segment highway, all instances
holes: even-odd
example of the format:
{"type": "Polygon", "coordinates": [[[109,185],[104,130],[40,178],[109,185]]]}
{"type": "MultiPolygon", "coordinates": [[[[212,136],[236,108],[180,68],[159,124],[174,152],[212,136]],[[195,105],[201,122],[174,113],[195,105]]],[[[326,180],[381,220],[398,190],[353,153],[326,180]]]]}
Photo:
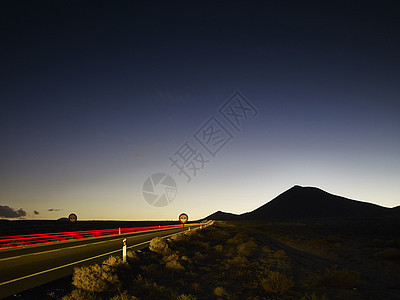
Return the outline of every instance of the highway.
{"type": "Polygon", "coordinates": [[[102,237],[57,243],[6,250],[0,250],[0,298],[4,298],[34,287],[69,275],[73,273],[74,267],[93,264],[101,262],[111,255],[122,255],[122,240],[127,237],[127,249],[139,249],[148,246],[151,239],[157,236],[161,236],[165,237],[176,234],[184,230],[180,226],[179,228],[165,229],[102,237]]]}

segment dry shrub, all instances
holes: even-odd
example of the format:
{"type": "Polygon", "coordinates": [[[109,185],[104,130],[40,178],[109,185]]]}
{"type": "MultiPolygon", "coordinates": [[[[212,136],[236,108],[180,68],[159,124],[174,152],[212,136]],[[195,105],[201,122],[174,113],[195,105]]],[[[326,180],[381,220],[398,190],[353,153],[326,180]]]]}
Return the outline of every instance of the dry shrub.
{"type": "Polygon", "coordinates": [[[299,299],[302,300],[328,300],[328,299],[325,294],[324,296],[323,294],[323,296],[319,298],[315,293],[315,292],[311,295],[307,294],[301,298],[299,299]]]}
{"type": "Polygon", "coordinates": [[[153,263],[151,264],[145,265],[141,265],[140,268],[144,273],[149,274],[160,274],[164,271],[160,268],[162,267],[158,264],[153,263]]]}
{"type": "Polygon", "coordinates": [[[237,250],[239,255],[245,256],[249,256],[250,254],[256,250],[257,250],[258,246],[255,241],[254,238],[251,238],[250,240],[237,246],[237,250]]]}
{"type": "Polygon", "coordinates": [[[60,299],[64,300],[94,300],[98,299],[94,294],[83,290],[75,289],[73,290],[72,290],[70,294],[65,296],[60,299]]]}
{"type": "Polygon", "coordinates": [[[180,241],[184,238],[184,234],[180,233],[181,234],[176,234],[172,236],[169,238],[172,242],[176,242],[180,241]]]}
{"type": "Polygon", "coordinates": [[[199,240],[195,240],[191,242],[191,245],[194,247],[199,250],[202,249],[207,249],[211,246],[210,245],[207,241],[207,243],[199,240]]]}
{"type": "Polygon", "coordinates": [[[353,270],[342,269],[344,270],[327,270],[325,274],[318,280],[317,284],[323,286],[337,288],[354,288],[360,284],[360,272],[353,270]]]}
{"type": "Polygon", "coordinates": [[[244,243],[244,241],[248,239],[247,235],[244,233],[241,232],[237,234],[232,238],[228,239],[227,242],[228,244],[232,244],[232,245],[244,243]]]}
{"type": "Polygon", "coordinates": [[[180,262],[176,260],[172,260],[172,261],[167,262],[165,266],[166,266],[167,269],[174,271],[183,271],[184,269],[184,268],[180,263],[180,262]]]}
{"type": "Polygon", "coordinates": [[[110,298],[110,300],[137,300],[138,298],[134,296],[129,295],[125,290],[122,294],[114,296],[115,297],[110,298]]]}
{"type": "Polygon", "coordinates": [[[197,282],[196,282],[192,284],[192,287],[193,291],[198,292],[202,289],[200,289],[200,284],[197,282]]]}
{"type": "Polygon", "coordinates": [[[262,246],[262,252],[266,253],[270,253],[274,251],[273,250],[267,246],[262,246]]]}
{"type": "Polygon", "coordinates": [[[187,294],[182,294],[176,298],[178,299],[176,300],[196,300],[198,299],[194,296],[190,294],[186,295],[187,294]]]}
{"type": "Polygon", "coordinates": [[[122,267],[128,267],[128,264],[124,262],[123,261],[121,257],[117,256],[110,256],[108,259],[103,262],[103,265],[105,265],[105,267],[117,268],[122,267]]]}
{"type": "Polygon", "coordinates": [[[205,257],[201,252],[197,251],[194,255],[193,259],[198,262],[202,261],[205,257]]]}
{"type": "Polygon", "coordinates": [[[110,257],[104,264],[100,265],[97,264],[85,267],[74,268],[73,280],[72,284],[76,287],[83,290],[91,292],[101,292],[113,290],[117,289],[121,284],[116,273],[116,267],[120,266],[124,263],[120,263],[117,259],[110,257]]]}
{"type": "Polygon", "coordinates": [[[284,250],[282,249],[279,250],[275,252],[274,252],[273,256],[276,258],[285,258],[286,256],[286,254],[284,250]]]}
{"type": "Polygon", "coordinates": [[[140,293],[146,295],[147,299],[166,299],[170,298],[165,296],[169,294],[168,290],[165,286],[161,285],[158,285],[158,284],[147,279],[140,275],[138,275],[137,279],[133,282],[136,284],[135,289],[140,293]]]}
{"type": "Polygon", "coordinates": [[[215,252],[222,253],[223,251],[223,246],[219,244],[219,245],[214,246],[214,249],[217,251],[215,252]]]}
{"type": "Polygon", "coordinates": [[[138,261],[139,260],[138,256],[135,251],[129,250],[127,252],[127,256],[130,260],[134,261],[138,261]]]}
{"type": "Polygon", "coordinates": [[[173,253],[167,256],[165,256],[162,258],[162,262],[165,263],[172,261],[176,261],[180,258],[179,257],[176,253],[173,253]]]}
{"type": "Polygon", "coordinates": [[[271,271],[266,278],[263,278],[260,283],[264,290],[275,293],[280,293],[284,292],[288,290],[294,286],[293,280],[285,275],[278,272],[271,271]]]}
{"type": "Polygon", "coordinates": [[[163,238],[159,237],[154,237],[150,242],[149,249],[154,252],[163,255],[167,255],[171,252],[166,241],[163,238]]]}
{"type": "Polygon", "coordinates": [[[227,297],[228,295],[228,294],[225,289],[224,287],[220,286],[218,288],[217,286],[214,290],[214,295],[215,295],[219,297],[227,297]]]}
{"type": "Polygon", "coordinates": [[[375,254],[375,257],[381,259],[395,259],[400,258],[400,250],[393,248],[389,248],[380,251],[375,254]]]}
{"type": "MultiPolygon", "coordinates": [[[[179,261],[179,257],[177,254],[173,253],[172,255],[166,256],[162,259],[162,262],[165,263],[165,267],[170,270],[173,271],[182,271],[185,269],[179,261]]],[[[184,258],[188,259],[187,257],[184,258]]]]}
{"type": "Polygon", "coordinates": [[[190,263],[190,259],[186,256],[182,256],[180,259],[180,260],[185,261],[189,263],[190,263]]]}
{"type": "Polygon", "coordinates": [[[228,264],[227,268],[234,267],[240,268],[241,267],[248,267],[250,263],[248,259],[246,257],[242,256],[237,256],[233,258],[228,260],[227,262],[228,264]]]}

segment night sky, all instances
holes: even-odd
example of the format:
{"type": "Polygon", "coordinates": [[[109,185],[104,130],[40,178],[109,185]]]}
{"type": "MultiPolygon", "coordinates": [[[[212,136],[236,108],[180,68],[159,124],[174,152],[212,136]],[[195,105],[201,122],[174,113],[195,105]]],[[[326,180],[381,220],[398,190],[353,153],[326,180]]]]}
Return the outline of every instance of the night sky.
{"type": "MultiPolygon", "coordinates": [[[[400,205],[400,12],[393,2],[379,1],[268,1],[261,3],[246,1],[3,1],[0,5],[0,209],[0,217],[56,219],[74,212],[81,219],[147,220],[174,219],[182,212],[186,212],[190,219],[202,218],[218,210],[239,213],[253,210],[294,185],[315,186],[338,195],[391,207],[400,205]],[[175,181],[177,189],[165,205],[161,202],[149,204],[142,193],[146,179],[155,173],[164,173],[175,181]],[[200,142],[205,129],[219,129],[220,136],[211,136],[212,149],[205,149],[200,142]],[[230,107],[243,113],[230,121],[222,112],[230,107]],[[182,169],[178,168],[185,145],[188,162],[182,169]],[[189,162],[197,163],[196,175],[189,162]]],[[[153,194],[162,194],[165,186],[158,184],[153,194]]]]}

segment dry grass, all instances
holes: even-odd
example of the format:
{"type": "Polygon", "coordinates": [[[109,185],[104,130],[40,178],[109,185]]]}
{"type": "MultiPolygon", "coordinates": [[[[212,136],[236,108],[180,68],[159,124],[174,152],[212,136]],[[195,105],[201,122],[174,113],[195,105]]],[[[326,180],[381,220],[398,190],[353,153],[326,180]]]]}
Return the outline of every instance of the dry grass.
{"type": "Polygon", "coordinates": [[[126,290],[122,294],[116,295],[109,299],[112,300],[137,300],[138,298],[134,296],[129,295],[126,290]]]}
{"type": "Polygon", "coordinates": [[[328,298],[324,295],[320,297],[318,297],[315,293],[314,291],[311,295],[307,294],[300,299],[301,300],[328,300],[328,298]]]}
{"type": "Polygon", "coordinates": [[[262,278],[260,283],[264,290],[274,293],[282,293],[287,291],[293,287],[294,283],[292,279],[287,277],[287,276],[278,272],[269,272],[268,276],[266,278],[262,278]]]}
{"type": "Polygon", "coordinates": [[[224,287],[220,286],[219,286],[215,288],[213,292],[214,295],[220,297],[228,297],[228,293],[226,291],[224,287]]]}
{"type": "Polygon", "coordinates": [[[190,294],[186,295],[187,294],[182,294],[178,296],[177,299],[178,300],[196,300],[198,299],[194,296],[190,294]]]}

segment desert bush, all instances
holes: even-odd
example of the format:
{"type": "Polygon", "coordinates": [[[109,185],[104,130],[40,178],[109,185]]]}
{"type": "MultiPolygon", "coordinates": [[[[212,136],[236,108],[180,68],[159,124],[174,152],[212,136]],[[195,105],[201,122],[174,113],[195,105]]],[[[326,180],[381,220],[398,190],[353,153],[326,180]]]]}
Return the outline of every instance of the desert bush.
{"type": "Polygon", "coordinates": [[[140,293],[147,296],[146,297],[146,298],[155,299],[168,299],[169,297],[165,296],[170,294],[168,290],[165,286],[161,285],[158,284],[147,279],[140,275],[139,274],[135,280],[134,279],[135,287],[135,291],[137,291],[139,295],[140,293]]]}
{"type": "Polygon", "coordinates": [[[168,262],[167,262],[165,266],[166,266],[167,269],[174,271],[183,271],[184,269],[184,268],[179,261],[175,260],[173,260],[168,262]]]}
{"type": "Polygon", "coordinates": [[[117,256],[111,256],[101,264],[105,266],[105,267],[107,270],[107,266],[113,268],[128,267],[128,264],[124,262],[123,261],[121,257],[117,256]]]}
{"type": "MultiPolygon", "coordinates": [[[[185,269],[179,261],[179,256],[175,253],[174,253],[167,256],[166,256],[162,259],[162,263],[164,263],[166,268],[172,271],[182,271],[185,269]]],[[[185,259],[188,259],[186,256],[185,259]]]]}
{"type": "Polygon", "coordinates": [[[172,261],[176,261],[180,258],[179,257],[176,253],[173,253],[167,256],[165,256],[162,258],[162,262],[165,263],[172,261]]]}
{"type": "Polygon", "coordinates": [[[198,251],[194,254],[193,258],[195,261],[200,262],[203,260],[204,260],[205,256],[200,252],[198,251]]]}
{"type": "Polygon", "coordinates": [[[240,244],[244,242],[244,241],[248,239],[248,237],[245,233],[239,232],[241,233],[237,233],[234,237],[227,240],[227,244],[235,245],[236,244],[240,244]]]}
{"type": "Polygon", "coordinates": [[[216,251],[217,252],[222,253],[223,251],[223,246],[221,244],[217,244],[219,245],[214,246],[214,248],[216,251]]]}
{"type": "Polygon", "coordinates": [[[73,289],[70,294],[65,296],[60,299],[62,300],[96,300],[99,298],[93,293],[78,289],[73,289]]]}
{"type": "Polygon", "coordinates": [[[246,256],[248,256],[258,248],[258,246],[256,243],[254,238],[251,238],[250,240],[237,246],[237,250],[239,255],[246,256]]]}
{"type": "Polygon", "coordinates": [[[196,282],[192,284],[192,287],[193,291],[198,292],[200,291],[200,284],[197,282],[196,282]]]}
{"type": "Polygon", "coordinates": [[[225,289],[224,287],[220,286],[218,287],[216,287],[213,292],[215,293],[213,294],[219,297],[227,297],[228,295],[228,294],[225,289]]]}
{"type": "Polygon", "coordinates": [[[117,289],[120,285],[117,274],[113,268],[107,265],[100,265],[96,264],[91,266],[74,268],[73,280],[72,284],[76,287],[83,290],[91,292],[102,292],[117,289]]]}
{"type": "Polygon", "coordinates": [[[154,252],[163,255],[167,255],[171,252],[166,241],[163,239],[159,237],[154,237],[150,242],[149,249],[154,252]]]}
{"type": "Polygon", "coordinates": [[[326,240],[327,242],[334,243],[341,243],[343,242],[343,238],[340,237],[336,235],[331,235],[327,237],[326,240]]]}
{"type": "Polygon", "coordinates": [[[284,250],[283,249],[279,249],[281,250],[276,250],[278,251],[274,252],[273,256],[276,258],[285,258],[286,256],[286,254],[284,250]]]}
{"type": "Polygon", "coordinates": [[[208,242],[204,242],[200,240],[196,240],[192,241],[191,245],[195,248],[199,250],[202,249],[207,249],[211,246],[210,245],[208,242]]]}
{"type": "Polygon", "coordinates": [[[237,255],[239,256],[232,257],[234,258],[228,260],[227,263],[228,264],[227,267],[228,269],[232,267],[248,267],[250,263],[248,259],[246,257],[237,255]]]}
{"type": "Polygon", "coordinates": [[[127,256],[130,260],[134,261],[138,261],[139,260],[138,256],[135,251],[129,250],[127,252],[127,256]]]}
{"type": "Polygon", "coordinates": [[[263,278],[260,283],[264,290],[275,293],[280,293],[284,292],[288,290],[294,286],[293,280],[285,275],[278,272],[271,271],[266,278],[263,278]]]}
{"type": "Polygon", "coordinates": [[[140,268],[144,273],[149,274],[161,274],[163,271],[160,265],[155,263],[150,263],[152,264],[145,265],[141,265],[140,268]]]}
{"type": "Polygon", "coordinates": [[[267,246],[262,246],[262,252],[266,253],[270,253],[274,251],[267,246]]]}
{"type": "Polygon", "coordinates": [[[327,270],[325,274],[318,280],[317,284],[323,286],[337,288],[354,288],[360,284],[360,272],[353,270],[342,269],[344,270],[327,270]]]}
{"type": "Polygon", "coordinates": [[[229,233],[224,230],[217,229],[210,227],[206,229],[207,231],[207,233],[211,240],[215,243],[225,243],[231,236],[229,233]]]}
{"type": "Polygon", "coordinates": [[[178,300],[195,300],[198,299],[194,296],[190,294],[186,295],[187,294],[182,294],[178,296],[177,299],[178,300]]]}
{"type": "Polygon", "coordinates": [[[185,236],[185,235],[181,233],[182,234],[176,234],[170,237],[169,240],[171,240],[173,242],[177,242],[182,240],[185,236]]]}
{"type": "Polygon", "coordinates": [[[393,259],[400,258],[400,250],[393,248],[389,248],[382,250],[376,253],[375,256],[376,258],[383,259],[393,259]]]}
{"type": "Polygon", "coordinates": [[[115,296],[109,299],[112,300],[137,300],[138,298],[134,296],[129,295],[125,290],[123,293],[115,296]]]}
{"type": "Polygon", "coordinates": [[[302,300],[328,300],[328,299],[325,294],[321,297],[318,297],[315,293],[311,294],[312,295],[307,294],[301,298],[299,299],[302,300]]]}

